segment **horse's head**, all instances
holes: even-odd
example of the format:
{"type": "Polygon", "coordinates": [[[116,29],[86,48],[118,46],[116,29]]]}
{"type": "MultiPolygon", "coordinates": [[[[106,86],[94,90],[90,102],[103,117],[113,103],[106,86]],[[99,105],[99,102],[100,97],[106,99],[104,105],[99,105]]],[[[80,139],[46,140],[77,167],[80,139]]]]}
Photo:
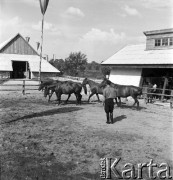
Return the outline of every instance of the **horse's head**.
{"type": "Polygon", "coordinates": [[[84,85],[88,84],[88,78],[85,78],[82,83],[82,85],[84,85]]]}
{"type": "Polygon", "coordinates": [[[39,91],[43,89],[44,87],[43,81],[41,81],[38,89],[39,91]]]}

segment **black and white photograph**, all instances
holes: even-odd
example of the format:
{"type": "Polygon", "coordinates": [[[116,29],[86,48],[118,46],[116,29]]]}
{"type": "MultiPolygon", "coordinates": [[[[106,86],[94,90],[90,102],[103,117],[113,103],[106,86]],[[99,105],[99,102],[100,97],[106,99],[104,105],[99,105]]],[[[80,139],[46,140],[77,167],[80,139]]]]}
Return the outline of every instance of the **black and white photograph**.
{"type": "Polygon", "coordinates": [[[173,0],[0,0],[0,180],[72,180],[131,179],[152,180],[173,179],[173,0]]]}

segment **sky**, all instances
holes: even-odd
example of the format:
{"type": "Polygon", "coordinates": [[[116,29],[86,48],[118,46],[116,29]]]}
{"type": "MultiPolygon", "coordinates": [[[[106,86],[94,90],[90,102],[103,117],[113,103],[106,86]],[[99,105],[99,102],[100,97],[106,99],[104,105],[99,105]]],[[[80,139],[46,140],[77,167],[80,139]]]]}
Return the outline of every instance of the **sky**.
{"type": "MultiPolygon", "coordinates": [[[[145,35],[142,33],[145,31],[173,28],[173,0],[50,0],[44,17],[43,44],[43,56],[48,55],[49,59],[53,58],[53,53],[57,59],[64,59],[68,57],[71,52],[78,52],[80,51],[86,55],[89,62],[95,61],[100,63],[108,58],[127,45],[145,43],[146,39],[145,35]]],[[[0,0],[0,43],[3,42],[19,33],[24,37],[31,37],[29,42],[36,50],[36,42],[41,42],[41,24],[42,16],[40,8],[39,0],[0,0]]],[[[40,54],[40,49],[38,51],[40,54]]]]}

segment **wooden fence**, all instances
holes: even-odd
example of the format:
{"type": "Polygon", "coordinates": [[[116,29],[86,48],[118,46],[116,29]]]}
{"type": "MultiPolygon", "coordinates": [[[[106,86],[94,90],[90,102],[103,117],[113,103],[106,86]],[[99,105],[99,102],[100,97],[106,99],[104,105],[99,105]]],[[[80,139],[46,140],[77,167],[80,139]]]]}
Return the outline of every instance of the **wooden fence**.
{"type": "MultiPolygon", "coordinates": [[[[22,94],[25,95],[26,91],[31,90],[36,90],[38,91],[39,82],[38,80],[32,81],[34,80],[28,80],[24,79],[26,80],[11,80],[9,81],[14,83],[10,84],[4,84],[5,81],[8,81],[6,80],[0,80],[0,91],[21,91],[22,94]],[[31,82],[33,82],[32,83],[28,83],[31,82]],[[33,84],[34,81],[35,84],[33,84]],[[9,87],[11,88],[6,88],[9,87]]],[[[169,89],[164,89],[156,88],[156,90],[158,90],[162,93],[149,93],[149,89],[150,90],[155,88],[149,88],[144,86],[143,88],[142,97],[143,98],[144,98],[146,102],[151,99],[150,95],[155,95],[153,96],[161,97],[159,98],[161,102],[165,101],[164,98],[167,97],[170,99],[170,107],[173,108],[173,90],[169,89]],[[165,94],[165,91],[170,92],[169,94],[165,94]]],[[[68,79],[61,78],[58,80],[66,80],[68,79]]],[[[80,79],[79,81],[81,82],[80,79]]]]}
{"type": "Polygon", "coordinates": [[[26,90],[38,90],[39,82],[38,80],[33,81],[31,80],[11,80],[9,81],[14,83],[7,84],[3,84],[7,81],[5,80],[0,80],[0,91],[21,91],[24,96],[26,92],[26,90]],[[37,84],[26,84],[26,82],[34,82],[37,84]],[[8,88],[9,87],[11,88],[8,88]]]}
{"type": "Polygon", "coordinates": [[[165,100],[164,98],[168,98],[170,101],[170,108],[173,108],[173,90],[171,89],[167,89],[155,88],[142,87],[143,89],[143,94],[142,92],[143,96],[143,97],[145,100],[147,104],[148,100],[154,101],[153,100],[153,96],[156,96],[160,98],[158,99],[162,102],[166,101],[165,100]],[[156,92],[159,91],[159,93],[151,92],[150,91],[152,90],[156,90],[156,92]],[[165,93],[166,91],[167,93],[167,94],[165,93]]]}

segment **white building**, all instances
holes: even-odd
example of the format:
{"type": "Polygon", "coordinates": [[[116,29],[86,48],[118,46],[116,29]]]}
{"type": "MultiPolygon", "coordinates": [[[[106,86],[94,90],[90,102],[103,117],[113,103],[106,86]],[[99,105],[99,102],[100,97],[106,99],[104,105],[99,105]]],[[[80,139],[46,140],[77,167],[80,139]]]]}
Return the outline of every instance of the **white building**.
{"type": "MultiPolygon", "coordinates": [[[[146,35],[146,44],[132,45],[127,46],[119,51],[101,64],[105,66],[109,66],[112,68],[109,79],[113,82],[119,84],[126,85],[130,85],[141,86],[147,82],[152,82],[150,83],[159,85],[163,86],[165,79],[165,77],[168,82],[173,80],[173,29],[165,29],[163,30],[147,31],[143,33],[146,35]]],[[[173,84],[169,83],[173,86],[173,84]]]]}

